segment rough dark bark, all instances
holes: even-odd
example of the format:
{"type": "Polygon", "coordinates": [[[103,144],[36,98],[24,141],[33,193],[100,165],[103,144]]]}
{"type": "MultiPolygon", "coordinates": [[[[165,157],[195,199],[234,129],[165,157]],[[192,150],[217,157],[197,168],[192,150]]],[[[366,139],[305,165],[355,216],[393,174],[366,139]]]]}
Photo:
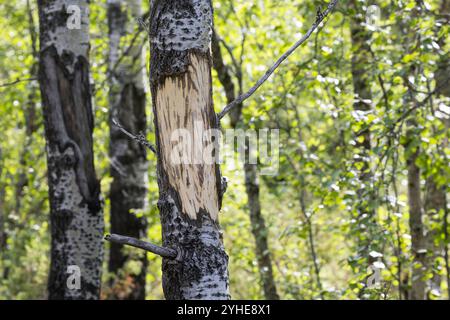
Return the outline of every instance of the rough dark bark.
{"type": "MultiPolygon", "coordinates": [[[[265,220],[261,213],[261,208],[259,195],[260,191],[256,164],[245,164],[244,167],[246,194],[247,193],[249,212],[251,223],[251,230],[255,240],[257,262],[265,298],[269,300],[275,300],[279,299],[274,278],[270,252],[268,244],[268,231],[265,225],[265,220]]],[[[224,63],[218,39],[216,34],[213,34],[212,43],[213,64],[226,95],[227,103],[230,103],[236,99],[238,90],[235,90],[235,86],[231,77],[229,67],[224,63]]],[[[240,104],[230,112],[230,119],[231,127],[235,129],[243,125],[241,120],[242,116],[242,104],[240,104]]],[[[240,87],[242,85],[241,70],[236,70],[238,77],[237,81],[240,87]]]]}
{"type": "MultiPolygon", "coordinates": [[[[355,136],[355,164],[359,186],[356,192],[358,204],[356,207],[357,214],[354,228],[358,230],[357,245],[357,250],[358,256],[365,259],[370,263],[369,251],[378,249],[373,247],[372,241],[375,223],[375,211],[370,207],[372,200],[371,186],[372,182],[372,174],[370,166],[370,161],[371,141],[369,128],[363,128],[355,136]]],[[[372,99],[370,74],[371,74],[369,61],[371,56],[369,43],[371,35],[365,27],[365,14],[360,3],[355,0],[351,0],[348,6],[355,11],[350,20],[350,31],[352,48],[351,69],[353,83],[354,97],[354,101],[353,108],[356,113],[362,113],[361,117],[372,109],[372,99]]]]}
{"type": "MultiPolygon", "coordinates": [[[[153,3],[150,20],[151,66],[150,76],[157,145],[159,198],[158,204],[162,226],[163,246],[175,249],[180,253],[176,260],[163,259],[163,288],[166,299],[229,299],[228,258],[223,246],[218,220],[221,198],[221,177],[218,165],[205,163],[193,164],[190,157],[186,163],[176,164],[171,156],[177,145],[171,139],[171,135],[178,129],[185,129],[185,138],[193,139],[195,122],[200,124],[203,130],[218,128],[218,121],[213,109],[211,71],[211,59],[209,50],[213,18],[211,1],[207,0],[157,0],[153,3]]],[[[200,144],[195,151],[202,150],[205,145],[213,143],[214,138],[207,134],[204,140],[199,139],[192,142],[200,144]]],[[[215,151],[217,157],[218,147],[215,151]]]]}
{"type": "MultiPolygon", "coordinates": [[[[108,16],[110,51],[109,63],[110,91],[110,143],[111,175],[113,179],[109,196],[111,205],[111,233],[115,233],[136,238],[145,237],[147,226],[146,218],[137,216],[135,211],[144,210],[147,206],[147,198],[148,180],[147,176],[148,164],[144,147],[121,132],[119,128],[112,123],[113,118],[131,132],[146,133],[146,114],[145,110],[146,98],[143,75],[145,68],[142,55],[142,46],[138,44],[131,47],[123,47],[122,37],[135,31],[133,20],[141,16],[141,0],[129,1],[117,0],[108,2],[108,16]]],[[[111,243],[108,268],[115,276],[111,298],[119,299],[145,299],[145,281],[147,262],[146,253],[138,250],[132,250],[133,254],[121,245],[116,243],[111,243]],[[136,274],[128,274],[124,268],[129,261],[139,261],[141,270],[136,274]],[[129,276],[132,280],[129,287],[124,287],[125,280],[129,276]]]]}
{"type": "Polygon", "coordinates": [[[256,249],[256,255],[262,284],[263,284],[264,294],[267,300],[277,300],[279,299],[273,274],[270,250],[268,244],[268,230],[265,224],[265,220],[261,213],[259,180],[257,174],[257,165],[253,164],[244,164],[245,178],[245,184],[248,200],[248,204],[250,213],[251,229],[253,235],[255,239],[256,249]]]}
{"type": "Polygon", "coordinates": [[[93,116],[91,102],[91,91],[89,83],[89,64],[88,60],[89,42],[89,33],[88,1],[39,0],[40,42],[40,54],[39,77],[43,107],[47,153],[49,196],[50,200],[51,248],[51,261],[48,285],[48,299],[98,299],[100,294],[101,272],[103,253],[103,224],[102,203],[100,193],[100,185],[95,173],[93,151],[93,116]],[[67,29],[68,10],[68,5],[77,5],[81,10],[81,29],[67,29]],[[81,273],[81,289],[70,289],[67,282],[69,276],[68,267],[74,265],[79,266],[81,273]]]}

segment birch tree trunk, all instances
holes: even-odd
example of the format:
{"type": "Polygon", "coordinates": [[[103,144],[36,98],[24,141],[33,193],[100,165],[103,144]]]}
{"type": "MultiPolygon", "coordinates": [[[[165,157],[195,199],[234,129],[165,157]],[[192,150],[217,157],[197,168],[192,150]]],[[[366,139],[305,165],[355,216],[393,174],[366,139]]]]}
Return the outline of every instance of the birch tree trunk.
{"type": "MultiPolygon", "coordinates": [[[[102,240],[104,227],[99,182],[96,177],[93,153],[93,116],[91,102],[91,91],[89,83],[89,31],[88,0],[39,0],[40,42],[40,62],[39,79],[42,99],[47,147],[48,178],[50,203],[51,245],[51,261],[48,288],[49,299],[98,299],[100,294],[101,272],[103,253],[102,240]],[[75,270],[80,269],[80,286],[78,290],[76,281],[72,282],[70,270],[75,270]],[[79,16],[81,24],[76,20],[79,16]]],[[[71,273],[76,278],[77,272],[71,273]]]]}
{"type": "MultiPolygon", "coordinates": [[[[372,202],[372,191],[371,193],[372,175],[370,164],[371,141],[369,127],[359,131],[355,138],[355,164],[358,182],[357,197],[358,204],[356,208],[357,212],[356,223],[355,227],[358,231],[357,244],[357,252],[359,257],[364,258],[370,263],[369,251],[374,250],[372,241],[375,225],[375,211],[371,208],[372,202]]],[[[355,0],[351,0],[348,6],[355,11],[350,20],[350,30],[352,50],[351,67],[354,95],[354,101],[353,108],[356,113],[367,114],[372,108],[372,98],[370,78],[370,64],[368,63],[371,59],[369,43],[370,39],[370,33],[365,27],[365,19],[364,12],[359,2],[355,0]]]]}
{"type": "MultiPolygon", "coordinates": [[[[265,224],[265,220],[261,213],[260,196],[259,198],[260,191],[259,182],[256,164],[244,164],[245,183],[251,224],[251,230],[255,239],[256,253],[259,271],[265,298],[269,300],[278,300],[279,298],[274,278],[270,252],[268,244],[268,231],[265,224]]],[[[212,40],[212,50],[214,67],[218,74],[218,77],[225,91],[228,104],[236,99],[237,91],[233,82],[228,68],[225,64],[223,60],[219,43],[216,35],[214,34],[212,40]]],[[[242,125],[242,104],[239,104],[230,114],[230,119],[231,127],[235,129],[242,125]]],[[[242,85],[242,74],[241,70],[237,70],[237,80],[240,88],[242,85]]],[[[241,87],[239,91],[243,91],[241,87]]]]}
{"type": "Polygon", "coordinates": [[[151,56],[151,85],[156,134],[158,161],[159,207],[162,226],[163,245],[178,250],[178,258],[174,260],[163,259],[163,288],[166,299],[229,299],[228,258],[223,245],[218,219],[222,196],[221,175],[214,158],[218,156],[218,138],[208,129],[218,129],[218,121],[213,108],[212,93],[210,46],[213,20],[211,0],[155,0],[152,7],[150,26],[151,56]],[[184,151],[179,149],[179,143],[187,146],[184,151]]]}
{"type": "MultiPolygon", "coordinates": [[[[146,237],[147,222],[145,218],[136,216],[137,211],[146,209],[148,203],[147,199],[148,179],[148,165],[145,148],[124,134],[112,123],[112,118],[116,120],[129,131],[138,133],[146,131],[146,114],[145,110],[146,98],[144,83],[145,64],[143,59],[141,41],[136,41],[132,44],[124,43],[123,36],[136,33],[137,20],[141,15],[141,0],[108,0],[109,49],[110,105],[110,147],[111,175],[113,179],[110,192],[111,214],[111,232],[136,238],[146,237]]],[[[146,253],[134,250],[132,256],[129,249],[111,242],[108,269],[118,277],[117,290],[113,289],[112,294],[114,298],[127,299],[145,299],[145,281],[147,262],[146,253]],[[130,288],[121,288],[128,276],[126,269],[126,264],[131,261],[136,261],[140,264],[139,273],[131,275],[132,281],[130,288]]]]}

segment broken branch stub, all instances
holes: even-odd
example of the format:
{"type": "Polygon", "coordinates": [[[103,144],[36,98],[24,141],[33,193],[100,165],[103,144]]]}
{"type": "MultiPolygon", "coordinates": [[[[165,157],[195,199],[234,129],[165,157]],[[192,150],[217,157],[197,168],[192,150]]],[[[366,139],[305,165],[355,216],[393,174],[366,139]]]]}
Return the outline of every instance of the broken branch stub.
{"type": "Polygon", "coordinates": [[[116,243],[130,246],[142,249],[146,251],[151,252],[165,258],[174,259],[178,257],[178,252],[174,249],[163,247],[147,242],[135,238],[114,234],[109,234],[105,236],[105,240],[116,243]]]}

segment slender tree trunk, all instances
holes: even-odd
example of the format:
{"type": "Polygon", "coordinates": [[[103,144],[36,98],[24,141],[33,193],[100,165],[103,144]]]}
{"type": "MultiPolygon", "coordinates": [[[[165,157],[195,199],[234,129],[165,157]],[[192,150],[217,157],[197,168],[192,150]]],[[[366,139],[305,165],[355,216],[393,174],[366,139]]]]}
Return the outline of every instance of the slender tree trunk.
{"type": "MultiPolygon", "coordinates": [[[[443,244],[437,236],[441,234],[442,230],[442,227],[429,230],[426,235],[427,247],[428,254],[427,261],[427,267],[432,269],[433,277],[430,279],[428,289],[434,291],[431,293],[439,295],[441,294],[441,286],[442,278],[438,271],[436,273],[437,267],[437,258],[442,257],[444,248],[443,244]]],[[[446,201],[445,186],[438,186],[434,180],[434,176],[430,176],[426,182],[425,212],[429,217],[430,222],[439,225],[444,216],[446,201]]]]}
{"type": "MultiPolygon", "coordinates": [[[[421,186],[421,172],[419,167],[416,163],[421,151],[419,146],[414,145],[417,133],[416,131],[417,125],[413,114],[407,121],[406,140],[404,143],[407,173],[408,204],[409,206],[409,224],[411,239],[412,264],[411,281],[411,287],[408,298],[411,300],[426,300],[426,282],[424,279],[427,267],[427,247],[423,217],[424,212],[423,208],[421,186]]],[[[413,90],[410,84],[410,77],[416,79],[419,73],[419,69],[416,65],[412,64],[408,67],[408,74],[404,76],[404,81],[405,85],[408,89],[404,98],[404,105],[411,109],[417,101],[413,90]]],[[[410,52],[418,49],[417,44],[420,44],[420,35],[416,34],[410,25],[400,25],[405,41],[403,45],[405,52],[410,52]]],[[[416,5],[411,14],[413,18],[417,18],[423,10],[421,1],[417,0],[416,5]]]]}
{"type": "MultiPolygon", "coordinates": [[[[441,57],[438,63],[438,67],[435,73],[436,89],[436,94],[438,97],[441,96],[449,98],[450,96],[449,76],[450,72],[450,54],[447,50],[441,57]]],[[[450,11],[450,0],[442,0],[440,9],[439,11],[440,15],[439,19],[442,25],[448,24],[450,19],[449,17],[450,11]]],[[[447,36],[445,33],[438,41],[441,50],[445,50],[447,36]]],[[[442,28],[438,25],[437,29],[439,32],[442,28]]]]}
{"type": "Polygon", "coordinates": [[[176,249],[179,255],[176,260],[163,259],[163,288],[166,299],[229,299],[228,257],[224,249],[218,219],[222,194],[222,181],[219,168],[214,159],[218,154],[218,138],[208,129],[218,129],[218,121],[213,109],[212,92],[210,47],[213,18],[211,1],[207,0],[154,0],[152,8],[150,25],[151,57],[151,85],[156,134],[158,161],[158,180],[160,195],[158,203],[162,226],[162,234],[164,246],[176,249]],[[190,145],[180,152],[178,144],[190,145]],[[214,151],[206,147],[215,147],[214,151]],[[174,135],[179,139],[175,142],[174,135]],[[182,158],[177,162],[178,155],[182,158]]]}
{"type": "Polygon", "coordinates": [[[43,106],[47,154],[51,234],[51,261],[48,288],[49,299],[98,299],[100,292],[103,251],[103,231],[104,231],[100,185],[96,177],[94,165],[92,132],[94,123],[91,101],[91,89],[89,83],[89,31],[88,0],[39,0],[40,40],[40,59],[39,78],[43,106]],[[75,6],[80,9],[81,24],[77,25],[77,21],[67,21],[77,15],[77,10],[72,15],[68,12],[69,6],[75,6]],[[77,289],[77,267],[80,272],[80,287],[77,289]]]}
{"type": "MultiPolygon", "coordinates": [[[[446,230],[448,224],[447,219],[447,207],[446,190],[447,186],[441,186],[436,183],[435,179],[432,175],[426,182],[427,197],[425,200],[425,207],[427,215],[429,215],[431,221],[442,226],[439,228],[431,231],[427,234],[428,246],[430,253],[430,263],[434,268],[437,257],[444,257],[445,261],[447,276],[447,282],[449,297],[450,299],[450,277],[448,274],[450,270],[448,258],[448,230],[446,230]],[[443,235],[445,241],[441,241],[436,235],[443,235]]],[[[450,54],[447,52],[441,56],[436,68],[435,76],[436,95],[437,99],[450,97],[450,88],[449,84],[450,66],[449,60],[450,54]]],[[[443,24],[449,22],[450,0],[442,0],[440,9],[441,19],[443,24]]],[[[433,277],[430,282],[430,289],[434,290],[437,294],[441,294],[441,288],[442,276],[437,272],[433,272],[433,277]]],[[[446,43],[446,36],[444,35],[438,39],[439,48],[444,48],[446,43]]],[[[438,151],[445,148],[448,144],[448,141],[444,141],[441,146],[438,147],[438,151]]],[[[445,124],[448,129],[450,121],[446,118],[445,124]]],[[[446,174],[441,172],[437,174],[446,174]]],[[[440,156],[445,157],[442,153],[440,156]]]]}
{"type": "MultiPolygon", "coordinates": [[[[271,300],[278,300],[279,298],[274,279],[270,251],[268,245],[268,231],[265,225],[265,220],[261,213],[261,208],[259,195],[260,190],[257,172],[257,165],[253,164],[244,164],[245,184],[248,201],[249,212],[251,223],[251,230],[255,240],[257,261],[264,293],[266,299],[271,300]]],[[[212,48],[214,67],[217,71],[219,80],[224,88],[228,104],[236,99],[236,90],[229,71],[222,58],[219,42],[215,33],[212,39],[212,48]]],[[[237,108],[230,113],[231,125],[233,129],[243,125],[241,119],[242,103],[237,108]]],[[[240,86],[243,80],[239,76],[237,80],[240,86]]],[[[241,70],[235,70],[241,76],[241,70]]]]}
{"type": "Polygon", "coordinates": [[[0,186],[0,249],[2,253],[5,251],[6,245],[6,240],[5,219],[6,221],[5,216],[6,216],[4,208],[5,193],[5,189],[2,183],[0,186]]]}
{"type": "MultiPolygon", "coordinates": [[[[372,181],[372,174],[370,166],[370,156],[371,146],[370,131],[368,127],[359,131],[355,138],[356,144],[355,157],[355,166],[358,173],[358,179],[359,185],[357,191],[357,198],[358,204],[356,208],[357,214],[355,227],[358,231],[357,248],[358,256],[363,257],[371,264],[369,252],[375,249],[372,242],[375,225],[375,211],[371,206],[373,203],[371,188],[372,181]]],[[[356,113],[368,113],[372,108],[372,100],[370,72],[370,64],[368,63],[371,57],[369,44],[370,38],[370,33],[365,27],[365,16],[360,3],[355,0],[351,0],[349,4],[354,11],[350,21],[350,29],[352,49],[351,69],[353,82],[354,96],[354,103],[353,107],[356,113]]]]}
{"type": "Polygon", "coordinates": [[[248,200],[248,204],[250,213],[251,227],[252,232],[255,239],[256,249],[256,255],[261,279],[263,286],[266,299],[271,300],[277,300],[279,299],[273,274],[271,258],[268,242],[268,230],[265,224],[265,220],[261,213],[260,198],[259,196],[260,192],[259,182],[256,164],[244,164],[245,178],[245,184],[248,200]]]}
{"type": "MultiPolygon", "coordinates": [[[[145,237],[147,226],[146,218],[136,216],[137,210],[143,210],[147,207],[148,171],[148,165],[145,148],[125,135],[112,123],[113,118],[131,132],[144,133],[146,129],[146,123],[144,77],[145,65],[143,60],[141,44],[125,45],[121,41],[122,37],[135,32],[136,20],[141,14],[141,0],[116,0],[108,2],[108,14],[110,53],[109,57],[110,97],[110,151],[112,184],[110,193],[111,213],[111,233],[140,238],[145,237]]],[[[131,256],[124,247],[116,243],[111,243],[108,270],[117,275],[117,290],[113,289],[112,297],[123,299],[145,299],[145,281],[147,262],[146,253],[140,251],[131,256]],[[121,288],[129,274],[124,268],[129,261],[136,261],[140,263],[139,273],[131,275],[132,281],[130,288],[121,288]]]]}
{"type": "Polygon", "coordinates": [[[0,277],[4,279],[8,279],[9,268],[5,264],[7,257],[7,228],[6,224],[7,216],[7,209],[5,204],[6,190],[6,186],[4,182],[2,177],[4,166],[4,155],[0,145],[0,277]]]}
{"type": "Polygon", "coordinates": [[[421,196],[420,175],[420,170],[416,163],[417,157],[419,156],[420,152],[417,147],[416,150],[410,151],[410,153],[407,157],[407,165],[408,175],[407,173],[408,189],[409,217],[409,224],[411,236],[411,248],[413,255],[413,263],[411,280],[412,282],[410,294],[410,300],[423,300],[426,298],[425,293],[426,285],[424,280],[424,276],[426,271],[426,244],[424,232],[423,217],[423,212],[421,196]]]}
{"type": "MultiPolygon", "coordinates": [[[[435,196],[443,201],[443,204],[435,205],[436,211],[438,207],[444,211],[442,227],[444,238],[444,242],[443,251],[445,263],[447,288],[447,298],[450,299],[450,271],[449,248],[449,233],[448,226],[449,212],[447,194],[445,185],[443,187],[437,189],[438,195],[435,196]]],[[[450,54],[448,51],[442,55],[438,65],[438,69],[435,74],[436,86],[437,90],[436,93],[438,97],[450,98],[450,88],[449,84],[450,80],[450,54]]],[[[450,12],[450,0],[442,0],[440,12],[442,16],[441,20],[448,25],[450,18],[449,19],[450,12]]],[[[441,48],[444,48],[446,44],[447,36],[443,35],[439,40],[439,44],[441,48]]],[[[446,118],[446,127],[448,131],[450,128],[450,120],[446,118]]],[[[448,147],[449,143],[448,138],[444,142],[444,147],[448,147]]]]}
{"type": "Polygon", "coordinates": [[[319,294],[322,300],[324,300],[323,288],[320,275],[320,268],[316,251],[316,247],[315,242],[313,225],[311,219],[306,211],[305,200],[305,192],[303,189],[298,193],[300,193],[299,200],[303,217],[306,224],[307,231],[308,235],[308,244],[312,261],[313,263],[314,272],[316,280],[317,288],[319,290],[319,294]]]}
{"type": "MultiPolygon", "coordinates": [[[[33,134],[38,130],[36,103],[38,87],[34,81],[30,81],[27,85],[28,95],[24,110],[25,126],[25,141],[19,157],[19,165],[15,189],[15,210],[16,214],[23,217],[21,214],[22,200],[24,193],[24,189],[28,184],[28,171],[30,152],[30,148],[33,142],[33,134]]],[[[33,11],[31,7],[30,0],[27,0],[28,22],[28,29],[29,31],[33,60],[30,70],[30,75],[36,78],[38,71],[38,63],[39,55],[37,45],[37,39],[36,28],[33,16],[33,11]]]]}
{"type": "Polygon", "coordinates": [[[6,226],[5,228],[6,222],[5,224],[6,219],[5,204],[5,187],[1,179],[2,179],[3,167],[3,153],[1,147],[0,148],[0,249],[1,255],[0,257],[3,264],[3,255],[5,251],[6,245],[6,226]]]}

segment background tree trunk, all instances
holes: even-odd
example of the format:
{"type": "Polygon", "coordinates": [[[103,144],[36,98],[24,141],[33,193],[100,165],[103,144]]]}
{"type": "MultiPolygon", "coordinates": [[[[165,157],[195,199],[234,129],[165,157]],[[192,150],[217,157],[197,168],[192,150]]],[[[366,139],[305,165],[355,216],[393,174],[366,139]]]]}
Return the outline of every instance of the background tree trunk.
{"type": "MultiPolygon", "coordinates": [[[[408,298],[412,300],[426,300],[426,282],[424,279],[426,271],[427,261],[426,252],[426,240],[423,219],[423,208],[421,186],[421,172],[419,167],[416,162],[421,152],[420,147],[415,141],[417,133],[417,124],[414,118],[414,112],[407,121],[406,138],[404,143],[407,173],[407,187],[409,211],[409,224],[411,239],[412,265],[411,280],[411,287],[408,298]]],[[[407,90],[404,97],[404,105],[408,108],[413,108],[417,102],[412,86],[411,88],[410,78],[416,79],[420,71],[416,65],[410,64],[408,74],[404,76],[404,83],[407,90]]],[[[421,42],[420,35],[416,34],[410,25],[400,25],[405,40],[404,47],[406,52],[410,53],[419,47],[415,46],[421,42]]],[[[411,13],[412,17],[417,18],[423,10],[421,1],[416,1],[416,6],[411,13]]]]}
{"type": "Polygon", "coordinates": [[[103,254],[103,224],[102,203],[100,193],[100,185],[95,173],[93,151],[93,116],[91,102],[91,91],[89,83],[89,21],[87,0],[39,0],[40,40],[40,63],[39,78],[43,106],[47,148],[48,178],[50,203],[51,241],[51,263],[48,284],[49,299],[99,299],[101,280],[101,269],[103,254]],[[81,289],[70,289],[67,284],[68,276],[68,267],[73,265],[78,266],[81,272],[81,289]],[[79,28],[69,29],[66,24],[70,15],[67,11],[69,5],[76,5],[80,9],[81,21],[79,28]]]}
{"type": "Polygon", "coordinates": [[[265,224],[265,220],[261,213],[260,197],[259,196],[260,192],[259,181],[256,164],[244,164],[245,184],[248,199],[248,203],[250,214],[251,226],[251,230],[255,239],[256,253],[260,275],[266,299],[271,300],[277,300],[279,299],[273,274],[270,250],[268,244],[268,230],[265,224]]]}
{"type": "MultiPolygon", "coordinates": [[[[265,220],[261,213],[261,209],[259,193],[260,193],[259,181],[257,173],[257,165],[253,164],[244,164],[245,183],[251,224],[251,230],[255,240],[257,261],[265,298],[269,300],[279,300],[273,273],[270,251],[268,245],[268,231],[265,225],[265,220]]],[[[239,84],[240,89],[236,90],[228,68],[224,63],[217,35],[213,33],[212,42],[212,50],[214,67],[218,74],[218,77],[224,89],[228,104],[235,100],[238,93],[242,91],[242,70],[236,70],[236,74],[239,75],[237,81],[239,84]]],[[[233,129],[243,125],[242,120],[242,104],[239,104],[230,114],[230,122],[233,129]]]]}
{"type": "Polygon", "coordinates": [[[175,249],[180,253],[178,259],[174,260],[163,259],[163,288],[166,299],[229,299],[228,258],[223,246],[218,220],[218,214],[221,206],[222,188],[220,170],[214,159],[218,156],[218,137],[209,132],[204,135],[196,136],[199,132],[218,128],[218,122],[213,107],[212,92],[210,45],[213,20],[211,1],[207,0],[155,0],[151,10],[150,32],[151,50],[151,85],[156,134],[158,161],[158,180],[160,195],[158,203],[162,226],[163,245],[175,249]],[[171,138],[174,133],[180,133],[178,143],[189,144],[188,139],[193,145],[184,150],[194,152],[175,152],[179,145],[171,138]],[[206,146],[215,146],[215,150],[204,154],[207,160],[201,155],[206,146]],[[179,154],[185,161],[178,165],[174,160],[179,154]]]}
{"type": "Polygon", "coordinates": [[[406,159],[408,171],[407,177],[408,185],[409,221],[411,237],[411,249],[413,254],[412,281],[410,296],[410,300],[425,300],[425,287],[424,275],[426,263],[426,248],[424,232],[423,217],[423,211],[421,197],[420,174],[420,170],[416,163],[416,161],[420,151],[417,147],[416,150],[410,152],[406,159]]]}
{"type": "MultiPolygon", "coordinates": [[[[362,258],[370,264],[370,259],[369,252],[378,249],[373,247],[374,230],[376,221],[375,216],[375,210],[371,208],[372,202],[372,174],[370,164],[371,140],[369,127],[360,130],[355,137],[355,165],[358,176],[358,187],[356,191],[358,203],[356,207],[357,213],[355,227],[358,235],[357,240],[357,251],[358,257],[362,258]]],[[[354,101],[353,108],[357,113],[366,114],[372,110],[371,78],[370,61],[371,60],[370,47],[370,33],[365,27],[365,12],[363,11],[361,3],[355,0],[350,0],[349,5],[354,11],[350,21],[350,31],[352,48],[351,69],[353,83],[354,97],[354,101]]]]}
{"type": "MultiPolygon", "coordinates": [[[[146,218],[137,216],[136,211],[145,209],[148,205],[147,197],[148,183],[146,151],[142,146],[122,133],[111,121],[115,119],[130,132],[141,133],[146,132],[146,113],[145,109],[146,99],[144,80],[145,65],[142,54],[142,45],[140,40],[130,44],[121,42],[123,36],[132,34],[136,32],[137,20],[142,15],[141,0],[117,1],[108,1],[108,18],[110,47],[109,58],[110,104],[110,145],[111,175],[113,179],[110,192],[111,214],[111,233],[138,238],[145,237],[147,226],[146,218]]],[[[133,255],[129,254],[130,250],[116,243],[111,243],[108,267],[109,271],[117,275],[117,291],[113,287],[112,297],[126,299],[145,299],[145,281],[147,262],[146,253],[141,251],[133,250],[133,255]],[[140,263],[139,273],[129,275],[125,268],[126,264],[131,261],[136,261],[140,263]],[[127,288],[121,288],[128,275],[132,278],[131,286],[127,288]]]]}
{"type": "MultiPolygon", "coordinates": [[[[27,101],[24,107],[25,133],[25,141],[20,154],[20,166],[18,171],[16,184],[15,187],[15,210],[17,215],[21,216],[22,199],[24,194],[24,189],[28,184],[28,171],[30,152],[30,148],[34,140],[33,135],[38,129],[37,113],[36,106],[37,92],[38,88],[36,82],[30,81],[27,85],[28,94],[27,101]]],[[[30,75],[36,78],[38,71],[38,64],[39,54],[37,46],[37,37],[36,28],[33,16],[33,11],[30,4],[30,0],[27,0],[28,26],[30,35],[31,49],[33,58],[33,62],[30,69],[30,75]]]]}
{"type": "MultiPolygon", "coordinates": [[[[427,259],[429,260],[427,263],[427,267],[431,269],[433,276],[430,280],[427,290],[430,293],[441,296],[441,284],[442,278],[437,268],[437,259],[443,256],[444,245],[437,236],[441,234],[442,228],[445,224],[443,224],[438,228],[432,228],[426,233],[427,249],[427,259]]],[[[427,179],[426,184],[425,211],[429,218],[429,222],[440,225],[446,208],[446,201],[445,186],[438,186],[434,180],[434,176],[431,176],[427,179]]]]}
{"type": "MultiPolygon", "coordinates": [[[[0,257],[3,264],[3,256],[5,251],[6,245],[6,240],[7,240],[5,227],[6,215],[4,201],[5,203],[5,187],[3,183],[1,181],[0,186],[0,249],[1,255],[0,257]]],[[[2,176],[4,163],[3,165],[3,153],[1,147],[0,148],[0,179],[2,176]]]]}
{"type": "MultiPolygon", "coordinates": [[[[436,88],[436,92],[437,96],[450,97],[449,75],[450,73],[450,54],[448,51],[442,55],[438,63],[438,67],[435,73],[436,88]]],[[[442,0],[439,12],[442,25],[448,24],[449,20],[450,8],[450,0],[442,0]]],[[[441,38],[440,36],[438,43],[441,49],[444,50],[448,36],[444,34],[441,38]]],[[[441,26],[438,26],[438,31],[441,31],[441,26]]]]}
{"type": "MultiPolygon", "coordinates": [[[[442,278],[440,274],[436,269],[437,265],[436,260],[440,257],[444,257],[448,274],[450,270],[448,264],[448,249],[446,244],[448,233],[446,229],[448,224],[446,220],[447,218],[446,209],[447,211],[446,186],[437,185],[434,176],[430,176],[426,182],[427,196],[425,200],[425,207],[426,213],[429,217],[430,221],[440,226],[439,228],[428,231],[427,237],[430,263],[428,267],[431,267],[434,275],[430,281],[430,289],[434,290],[434,294],[441,295],[441,286],[442,278]],[[444,242],[435,236],[440,234],[444,234],[444,242]]],[[[450,56],[449,52],[443,54],[438,62],[436,71],[434,75],[436,91],[436,95],[438,99],[450,97],[450,88],[449,84],[450,66],[449,60],[450,56]]],[[[440,8],[441,19],[443,23],[448,23],[448,16],[450,9],[450,0],[442,0],[440,8]]],[[[438,39],[439,48],[444,48],[446,43],[446,34],[438,39]]],[[[441,157],[445,157],[443,151],[448,144],[447,140],[442,145],[437,147],[441,157]]],[[[450,122],[448,119],[444,119],[446,127],[449,128],[450,122]]],[[[444,172],[439,172],[438,175],[445,174],[444,172]]],[[[441,29],[438,25],[437,30],[441,29]]],[[[448,289],[450,296],[450,287],[448,289]]],[[[447,279],[450,277],[447,275],[447,279]]]]}

